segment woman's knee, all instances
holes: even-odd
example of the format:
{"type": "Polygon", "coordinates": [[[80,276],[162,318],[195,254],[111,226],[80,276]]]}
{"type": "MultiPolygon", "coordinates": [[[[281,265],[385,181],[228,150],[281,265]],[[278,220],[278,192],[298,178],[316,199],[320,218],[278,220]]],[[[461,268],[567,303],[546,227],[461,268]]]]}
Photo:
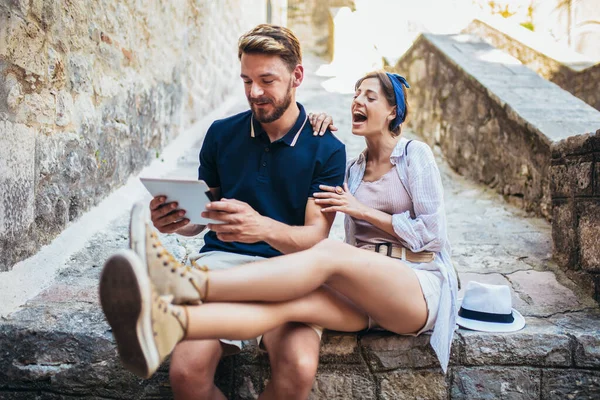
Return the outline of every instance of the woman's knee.
{"type": "Polygon", "coordinates": [[[319,254],[321,258],[325,261],[330,261],[338,259],[346,254],[347,251],[354,249],[354,247],[347,244],[343,242],[330,238],[326,238],[321,241],[315,245],[312,249],[319,254]]]}

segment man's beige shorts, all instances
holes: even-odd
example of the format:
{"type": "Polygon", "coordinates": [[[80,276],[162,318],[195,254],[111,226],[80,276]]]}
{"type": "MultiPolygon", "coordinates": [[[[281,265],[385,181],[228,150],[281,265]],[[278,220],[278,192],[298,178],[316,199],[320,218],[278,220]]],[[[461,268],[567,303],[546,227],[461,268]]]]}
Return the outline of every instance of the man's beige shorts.
{"type": "MultiPolygon", "coordinates": [[[[210,270],[226,269],[247,263],[259,261],[265,258],[261,257],[245,255],[241,254],[216,251],[210,251],[212,252],[201,253],[191,257],[194,260],[200,265],[206,265],[210,270]]],[[[225,355],[232,355],[240,352],[242,345],[242,340],[236,340],[220,339],[221,342],[226,345],[224,348],[225,355]]],[[[310,327],[314,329],[320,339],[322,335],[322,328],[316,325],[309,324],[310,327]]],[[[259,346],[262,350],[266,350],[262,342],[262,335],[256,338],[259,346]]]]}

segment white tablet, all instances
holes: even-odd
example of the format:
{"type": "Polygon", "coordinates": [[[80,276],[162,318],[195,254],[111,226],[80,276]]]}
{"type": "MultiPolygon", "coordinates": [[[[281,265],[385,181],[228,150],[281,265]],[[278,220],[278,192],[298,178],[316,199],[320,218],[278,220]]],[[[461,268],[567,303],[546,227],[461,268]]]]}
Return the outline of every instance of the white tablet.
{"type": "Polygon", "coordinates": [[[162,195],[166,196],[168,202],[178,202],[178,208],[186,211],[185,217],[189,219],[191,224],[196,224],[205,225],[209,223],[218,223],[220,222],[201,217],[201,213],[205,210],[206,204],[210,202],[211,195],[208,187],[204,181],[200,180],[187,180],[163,178],[140,178],[141,181],[151,195],[154,197],[162,195]]]}

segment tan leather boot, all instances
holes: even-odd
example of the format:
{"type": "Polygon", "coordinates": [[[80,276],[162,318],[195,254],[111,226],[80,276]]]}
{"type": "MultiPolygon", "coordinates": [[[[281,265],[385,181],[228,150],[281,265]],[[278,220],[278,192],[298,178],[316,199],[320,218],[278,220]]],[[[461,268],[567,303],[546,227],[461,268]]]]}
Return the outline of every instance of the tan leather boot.
{"type": "Polygon", "coordinates": [[[182,304],[191,303],[200,304],[205,297],[208,288],[207,267],[194,265],[188,266],[184,265],[175,259],[164,247],[158,238],[156,231],[151,224],[148,206],[141,202],[137,202],[132,208],[130,224],[130,247],[140,258],[147,267],[149,276],[157,291],[161,295],[173,295],[173,304],[182,304]]]}
{"type": "Polygon", "coordinates": [[[158,295],[148,277],[145,267],[137,255],[130,250],[123,250],[110,257],[106,262],[100,277],[100,301],[107,320],[112,329],[121,361],[125,368],[142,378],[150,378],[163,361],[173,350],[176,344],[184,338],[188,323],[185,308],[170,304],[158,295]]]}

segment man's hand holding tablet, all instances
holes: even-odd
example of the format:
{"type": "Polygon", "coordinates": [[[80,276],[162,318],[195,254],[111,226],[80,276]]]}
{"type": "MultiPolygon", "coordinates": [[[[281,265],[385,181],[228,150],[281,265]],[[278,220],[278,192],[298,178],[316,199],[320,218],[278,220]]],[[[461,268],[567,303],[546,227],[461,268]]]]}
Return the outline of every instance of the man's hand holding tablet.
{"type": "Polygon", "coordinates": [[[218,193],[218,189],[209,189],[203,181],[167,179],[140,178],[146,188],[154,197],[150,203],[151,219],[155,227],[162,233],[176,233],[186,236],[194,236],[200,233],[209,222],[215,222],[202,217],[202,212],[206,210],[206,206],[218,193]]]}

